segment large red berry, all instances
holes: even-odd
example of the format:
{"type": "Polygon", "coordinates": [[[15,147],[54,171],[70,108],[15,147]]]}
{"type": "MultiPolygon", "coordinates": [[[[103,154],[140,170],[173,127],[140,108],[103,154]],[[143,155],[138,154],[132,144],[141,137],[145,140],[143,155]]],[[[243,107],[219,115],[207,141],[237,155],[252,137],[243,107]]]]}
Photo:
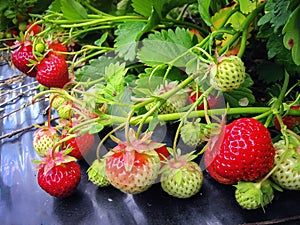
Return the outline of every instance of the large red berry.
{"type": "Polygon", "coordinates": [[[252,118],[240,118],[227,125],[221,133],[216,139],[218,139],[209,146],[205,153],[205,162],[207,170],[212,177],[221,183],[228,184],[233,184],[239,181],[252,181],[257,179],[266,174],[272,166],[274,162],[275,149],[274,149],[269,131],[265,126],[258,121],[252,118]]]}
{"type": "Polygon", "coordinates": [[[64,58],[65,59],[66,59],[68,55],[63,53],[69,52],[68,51],[68,50],[67,46],[63,44],[60,42],[52,42],[52,43],[48,45],[48,49],[51,50],[48,54],[51,55],[51,54],[55,54],[64,58]]]}
{"type": "MultiPolygon", "coordinates": [[[[299,126],[300,124],[300,117],[294,116],[283,116],[282,119],[283,123],[285,124],[288,129],[292,130],[295,126],[299,126]]],[[[282,129],[281,128],[279,122],[277,118],[276,117],[274,121],[275,127],[278,130],[282,129]]],[[[295,110],[300,110],[300,106],[291,106],[290,109],[295,110]]]]}
{"type": "Polygon", "coordinates": [[[47,164],[41,166],[38,172],[38,183],[42,189],[51,195],[58,198],[62,198],[70,196],[76,189],[81,179],[81,173],[79,165],[76,162],[72,161],[71,162],[63,163],[54,166],[48,170],[45,170],[47,164]]]}
{"type": "Polygon", "coordinates": [[[34,25],[33,26],[33,22],[29,23],[26,27],[26,31],[30,30],[29,31],[29,33],[33,33],[31,34],[35,35],[41,32],[42,31],[42,27],[39,25],[38,24],[34,25]]]}
{"type": "Polygon", "coordinates": [[[39,83],[47,87],[54,87],[61,88],[69,81],[68,66],[64,58],[61,57],[54,54],[51,54],[51,55],[44,58],[37,67],[38,71],[36,77],[39,83]]]}
{"type": "Polygon", "coordinates": [[[87,133],[83,135],[66,141],[63,145],[63,148],[67,148],[71,147],[72,149],[72,150],[69,154],[69,155],[74,157],[79,160],[83,159],[83,158],[92,148],[94,144],[94,135],[87,133]]]}
{"type": "Polygon", "coordinates": [[[25,74],[31,77],[35,77],[37,73],[36,68],[29,65],[33,63],[29,61],[31,60],[35,61],[35,57],[34,57],[32,44],[28,42],[21,44],[18,49],[15,50],[12,54],[12,61],[16,68],[18,69],[25,74]]]}

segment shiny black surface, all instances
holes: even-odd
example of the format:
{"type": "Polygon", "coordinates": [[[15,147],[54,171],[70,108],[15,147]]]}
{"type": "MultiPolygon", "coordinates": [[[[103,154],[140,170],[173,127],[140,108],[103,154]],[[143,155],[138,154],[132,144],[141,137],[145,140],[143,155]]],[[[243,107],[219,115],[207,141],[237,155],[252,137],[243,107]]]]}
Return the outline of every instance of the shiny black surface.
{"type": "MultiPolygon", "coordinates": [[[[263,224],[300,224],[300,192],[292,191],[276,192],[273,202],[265,208],[265,212],[261,209],[250,211],[240,208],[234,200],[234,187],[221,185],[210,178],[204,170],[205,181],[201,190],[195,197],[187,199],[176,199],[163,192],[159,183],[155,184],[146,192],[135,195],[125,194],[112,187],[98,188],[87,180],[86,171],[94,156],[94,151],[84,160],[79,163],[82,169],[82,180],[75,194],[67,199],[57,199],[50,196],[38,187],[35,166],[32,160],[38,158],[32,146],[32,136],[35,129],[31,129],[8,138],[0,139],[0,159],[1,165],[0,194],[0,225],[36,225],[41,224],[46,225],[89,224],[105,224],[148,225],[209,224],[240,224],[265,221],[270,221],[263,224]],[[285,222],[277,223],[283,219],[285,222]]],[[[7,134],[16,130],[45,121],[46,117],[43,113],[47,106],[47,102],[39,102],[0,120],[1,135],[7,134]]],[[[3,91],[14,88],[35,80],[26,77],[24,81],[3,86],[3,80],[16,73],[6,65],[1,65],[0,70],[1,90],[0,94],[1,104],[19,93],[14,93],[3,95],[3,91]]],[[[0,117],[16,109],[30,100],[37,91],[32,91],[1,107],[0,117]]],[[[168,135],[172,136],[172,126],[168,126],[168,135]]],[[[26,91],[29,87],[25,87],[20,90],[26,91]]],[[[167,136],[166,141],[170,141],[167,136]]]]}

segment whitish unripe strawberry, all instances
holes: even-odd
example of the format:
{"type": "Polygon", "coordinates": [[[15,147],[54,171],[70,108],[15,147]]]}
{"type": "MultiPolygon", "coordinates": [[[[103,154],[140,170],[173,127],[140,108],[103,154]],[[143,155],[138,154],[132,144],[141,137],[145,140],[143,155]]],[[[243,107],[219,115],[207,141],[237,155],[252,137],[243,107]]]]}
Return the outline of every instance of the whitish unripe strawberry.
{"type": "Polygon", "coordinates": [[[96,159],[88,169],[87,172],[89,181],[100,187],[102,187],[109,186],[110,184],[109,180],[107,178],[105,171],[105,160],[100,160],[96,159]]]}
{"type": "Polygon", "coordinates": [[[176,155],[176,159],[174,158],[170,159],[168,163],[166,163],[162,169],[161,176],[161,186],[164,191],[173,196],[179,198],[188,198],[198,193],[202,186],[203,180],[203,173],[201,169],[197,163],[189,160],[193,159],[192,154],[182,155],[178,154],[180,155],[176,155]]]}
{"type": "Polygon", "coordinates": [[[157,179],[160,167],[160,159],[157,152],[154,150],[162,146],[161,144],[151,140],[151,136],[152,132],[148,132],[141,135],[137,139],[135,133],[133,129],[130,129],[129,134],[130,143],[124,142],[119,141],[117,146],[110,150],[105,156],[106,160],[106,166],[105,168],[107,177],[111,184],[123,192],[131,194],[135,194],[140,193],[148,189],[157,179]]]}
{"type": "Polygon", "coordinates": [[[181,138],[183,142],[187,145],[192,146],[198,146],[202,143],[201,136],[201,125],[198,121],[194,121],[192,122],[186,121],[182,127],[181,126],[180,132],[181,138]]]}
{"type": "Polygon", "coordinates": [[[36,151],[39,155],[43,157],[47,154],[48,150],[52,148],[60,139],[60,137],[54,127],[42,127],[35,131],[33,141],[33,146],[36,151]]]}
{"type": "Polygon", "coordinates": [[[275,160],[274,164],[277,168],[272,174],[272,179],[280,186],[285,189],[294,190],[300,190],[300,154],[299,156],[300,144],[296,139],[293,143],[290,139],[290,143],[288,149],[284,140],[280,140],[274,144],[275,150],[275,160]]]}
{"type": "Polygon", "coordinates": [[[262,183],[247,182],[239,181],[237,185],[233,185],[236,187],[235,196],[236,200],[241,207],[250,210],[259,208],[263,207],[262,208],[268,204],[272,201],[274,197],[274,193],[271,182],[268,180],[266,180],[262,183]]]}
{"type": "Polygon", "coordinates": [[[241,59],[237,56],[236,56],[230,55],[232,56],[223,56],[219,57],[218,62],[219,63],[211,65],[210,72],[210,83],[214,88],[223,92],[226,92],[238,89],[244,82],[246,77],[245,68],[244,64],[241,59]]]}

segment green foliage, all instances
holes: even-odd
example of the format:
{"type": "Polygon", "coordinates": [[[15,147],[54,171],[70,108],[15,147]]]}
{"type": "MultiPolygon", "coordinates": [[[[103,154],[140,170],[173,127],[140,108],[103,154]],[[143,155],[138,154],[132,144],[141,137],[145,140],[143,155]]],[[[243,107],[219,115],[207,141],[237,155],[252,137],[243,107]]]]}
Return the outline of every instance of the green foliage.
{"type": "Polygon", "coordinates": [[[197,0],[132,0],[132,6],[134,9],[134,11],[144,16],[149,17],[152,13],[152,9],[154,8],[157,12],[160,17],[165,17],[169,11],[177,7],[180,7],[186,4],[189,4],[197,2],[197,0]]]}
{"type": "Polygon", "coordinates": [[[110,57],[102,56],[97,59],[94,59],[90,60],[89,65],[86,65],[76,71],[75,75],[77,81],[81,81],[96,80],[104,76],[105,72],[105,68],[109,65],[117,62],[118,61],[116,58],[110,57]]]}
{"type": "Polygon", "coordinates": [[[126,60],[132,61],[135,59],[136,55],[138,40],[137,41],[138,36],[143,30],[147,23],[143,22],[126,22],[121,24],[120,24],[115,32],[116,36],[115,43],[114,47],[116,48],[116,52],[118,52],[119,56],[125,59],[126,60]]]}
{"type": "Polygon", "coordinates": [[[167,66],[162,66],[156,69],[152,68],[147,68],[145,69],[145,73],[141,73],[136,81],[136,85],[133,90],[135,97],[141,98],[146,97],[150,97],[153,93],[153,91],[159,87],[163,82],[164,78],[165,79],[169,81],[181,81],[187,77],[182,73],[182,71],[176,67],[172,67],[172,68],[169,72],[165,78],[165,75],[167,71],[167,66]]]}
{"type": "Polygon", "coordinates": [[[211,0],[198,0],[198,9],[201,17],[206,24],[206,25],[211,26],[212,26],[212,23],[210,13],[210,6],[211,0]]]}
{"type": "Polygon", "coordinates": [[[171,64],[177,67],[183,67],[191,60],[197,56],[188,50],[193,46],[192,38],[188,30],[180,28],[176,28],[174,32],[172,29],[167,30],[163,30],[160,32],[155,32],[154,34],[150,34],[149,37],[143,40],[143,45],[137,55],[139,60],[144,63],[148,65],[153,66],[163,64],[171,64]]]}
{"type": "Polygon", "coordinates": [[[85,8],[78,2],[77,2],[74,0],[60,0],[61,6],[61,11],[63,12],[63,16],[67,19],[71,20],[82,19],[86,19],[87,17],[87,12],[85,8]]]}
{"type": "Polygon", "coordinates": [[[223,95],[225,99],[226,102],[232,107],[238,107],[249,106],[255,103],[255,97],[252,92],[249,88],[250,87],[253,85],[253,81],[249,75],[248,74],[243,84],[239,89],[228,92],[224,92],[223,95]]]}
{"type": "Polygon", "coordinates": [[[300,17],[300,6],[298,6],[292,13],[289,18],[283,29],[284,37],[283,39],[284,45],[288,50],[292,50],[292,57],[294,62],[298,67],[300,64],[300,29],[299,25],[300,17]]]}
{"type": "Polygon", "coordinates": [[[257,0],[251,1],[253,0],[239,0],[240,8],[241,12],[245,14],[247,14],[251,12],[256,8],[258,0],[257,2],[257,0]]]}
{"type": "MultiPolygon", "coordinates": [[[[294,19],[290,19],[291,12],[291,1],[285,0],[268,0],[265,6],[265,14],[259,20],[257,24],[259,25],[259,31],[256,37],[260,39],[266,40],[266,45],[268,52],[268,58],[275,60],[276,64],[283,66],[292,74],[299,73],[300,69],[294,62],[297,62],[298,52],[296,54],[298,43],[294,45],[294,50],[290,51],[286,47],[288,40],[284,42],[284,37],[283,32],[287,32],[285,38],[293,38],[298,39],[297,34],[300,33],[296,30],[299,28],[295,26],[294,19]],[[289,26],[286,22],[290,21],[289,26]],[[294,53],[291,52],[294,51],[294,53]]],[[[279,79],[283,77],[281,73],[273,73],[272,78],[267,80],[267,82],[281,80],[279,79]]],[[[259,78],[263,80],[266,77],[264,76],[259,78]]]]}

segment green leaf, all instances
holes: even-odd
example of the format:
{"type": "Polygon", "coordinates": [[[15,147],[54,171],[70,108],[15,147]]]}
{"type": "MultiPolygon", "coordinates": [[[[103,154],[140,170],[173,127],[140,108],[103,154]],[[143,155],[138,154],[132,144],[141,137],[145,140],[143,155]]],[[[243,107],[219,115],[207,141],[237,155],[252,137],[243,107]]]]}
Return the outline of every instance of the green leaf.
{"type": "Polygon", "coordinates": [[[300,39],[300,30],[299,26],[300,16],[300,4],[292,13],[289,19],[283,29],[283,34],[285,34],[283,39],[284,45],[287,49],[292,50],[292,57],[295,64],[299,66],[300,64],[300,43],[299,45],[300,39]]]}
{"type": "Polygon", "coordinates": [[[254,82],[249,74],[246,74],[246,76],[245,80],[242,85],[242,87],[247,87],[245,88],[251,87],[254,83],[254,82]]]}
{"type": "Polygon", "coordinates": [[[147,17],[151,15],[153,3],[153,0],[132,0],[132,6],[134,9],[134,11],[142,15],[147,17]]]}
{"type": "Polygon", "coordinates": [[[247,14],[251,12],[255,9],[257,5],[257,1],[247,0],[238,0],[240,5],[240,9],[242,13],[247,14]]]}
{"type": "Polygon", "coordinates": [[[211,26],[212,25],[211,16],[209,11],[211,0],[198,0],[198,8],[200,15],[202,19],[206,24],[207,26],[211,26]]]}
{"type": "Polygon", "coordinates": [[[271,83],[282,80],[284,76],[284,68],[281,66],[273,62],[267,61],[266,62],[258,66],[258,73],[259,77],[258,78],[266,83],[271,83]]]}
{"type": "MultiPolygon", "coordinates": [[[[153,68],[149,68],[145,69],[145,73],[143,73],[139,75],[139,79],[136,80],[136,85],[133,91],[135,95],[135,97],[139,97],[141,98],[145,97],[149,97],[151,96],[153,91],[163,83],[163,78],[165,75],[167,68],[167,66],[163,66],[158,69],[156,69],[154,73],[150,76],[154,69],[153,68]]],[[[186,78],[181,72],[179,68],[173,67],[170,71],[166,79],[170,81],[181,81],[186,78]]]]}
{"type": "Polygon", "coordinates": [[[103,56],[102,56],[97,59],[94,59],[90,60],[90,64],[88,65],[83,66],[81,69],[77,70],[75,74],[76,78],[76,81],[80,81],[95,80],[100,78],[104,76],[106,66],[116,63],[118,60],[115,58],[103,56]]]}
{"type": "Polygon", "coordinates": [[[50,10],[48,11],[55,12],[60,12],[61,10],[61,0],[54,0],[51,4],[48,9],[50,10]]]}
{"type": "Polygon", "coordinates": [[[149,17],[152,13],[152,8],[154,8],[157,12],[160,17],[165,17],[169,12],[171,10],[177,7],[180,7],[186,4],[189,4],[197,2],[197,0],[132,0],[132,6],[135,12],[136,12],[144,16],[149,17]]]}
{"type": "Polygon", "coordinates": [[[116,37],[114,46],[120,57],[122,57],[126,60],[132,61],[135,59],[136,53],[137,44],[137,40],[136,40],[141,31],[143,31],[144,27],[146,26],[146,22],[135,21],[133,22],[125,22],[119,25],[115,33],[117,37],[116,37]]]}
{"type": "Polygon", "coordinates": [[[110,116],[111,115],[124,117],[128,117],[128,115],[132,108],[133,104],[133,103],[131,100],[132,92],[129,87],[125,87],[122,93],[121,92],[118,96],[117,95],[115,100],[116,104],[111,105],[109,109],[110,116]]]}
{"type": "Polygon", "coordinates": [[[0,12],[4,10],[4,9],[8,7],[9,3],[7,0],[0,0],[0,12]]]}
{"type": "Polygon", "coordinates": [[[163,30],[160,32],[155,32],[154,34],[150,34],[149,37],[143,40],[143,46],[137,54],[140,61],[144,63],[149,65],[154,66],[162,64],[171,64],[177,67],[184,67],[191,59],[196,57],[195,53],[187,52],[193,45],[192,38],[188,30],[181,28],[176,28],[176,30],[174,31],[170,29],[168,30],[163,30]]]}
{"type": "MultiPolygon", "coordinates": [[[[190,75],[191,74],[198,73],[196,74],[203,75],[203,77],[208,70],[208,65],[202,62],[199,58],[195,56],[195,57],[190,60],[186,65],[186,70],[185,72],[190,75]]],[[[200,77],[199,75],[198,77],[200,77]]]]}
{"type": "Polygon", "coordinates": [[[121,64],[118,62],[115,64],[111,64],[105,68],[105,72],[104,76],[107,84],[103,91],[106,98],[110,100],[114,100],[116,96],[117,96],[123,91],[124,85],[124,79],[126,72],[127,74],[127,70],[125,67],[125,63],[121,64]]]}
{"type": "Polygon", "coordinates": [[[250,89],[245,87],[242,87],[238,89],[230,92],[224,92],[223,95],[225,99],[226,103],[227,101],[231,107],[236,107],[247,106],[252,104],[255,103],[255,98],[250,89]]]}
{"type": "Polygon", "coordinates": [[[139,33],[138,37],[138,41],[142,35],[147,32],[152,30],[153,29],[158,25],[160,21],[160,17],[156,9],[153,6],[152,10],[151,15],[148,19],[147,25],[145,26],[144,26],[143,30],[139,33]]]}
{"type": "Polygon", "coordinates": [[[89,129],[89,133],[91,134],[95,134],[100,132],[104,127],[104,125],[100,123],[92,125],[89,129]]]}
{"type": "Polygon", "coordinates": [[[85,8],[79,3],[74,0],[60,0],[61,5],[61,9],[63,13],[63,16],[68,19],[71,20],[85,19],[88,18],[87,12],[85,8]]]}

